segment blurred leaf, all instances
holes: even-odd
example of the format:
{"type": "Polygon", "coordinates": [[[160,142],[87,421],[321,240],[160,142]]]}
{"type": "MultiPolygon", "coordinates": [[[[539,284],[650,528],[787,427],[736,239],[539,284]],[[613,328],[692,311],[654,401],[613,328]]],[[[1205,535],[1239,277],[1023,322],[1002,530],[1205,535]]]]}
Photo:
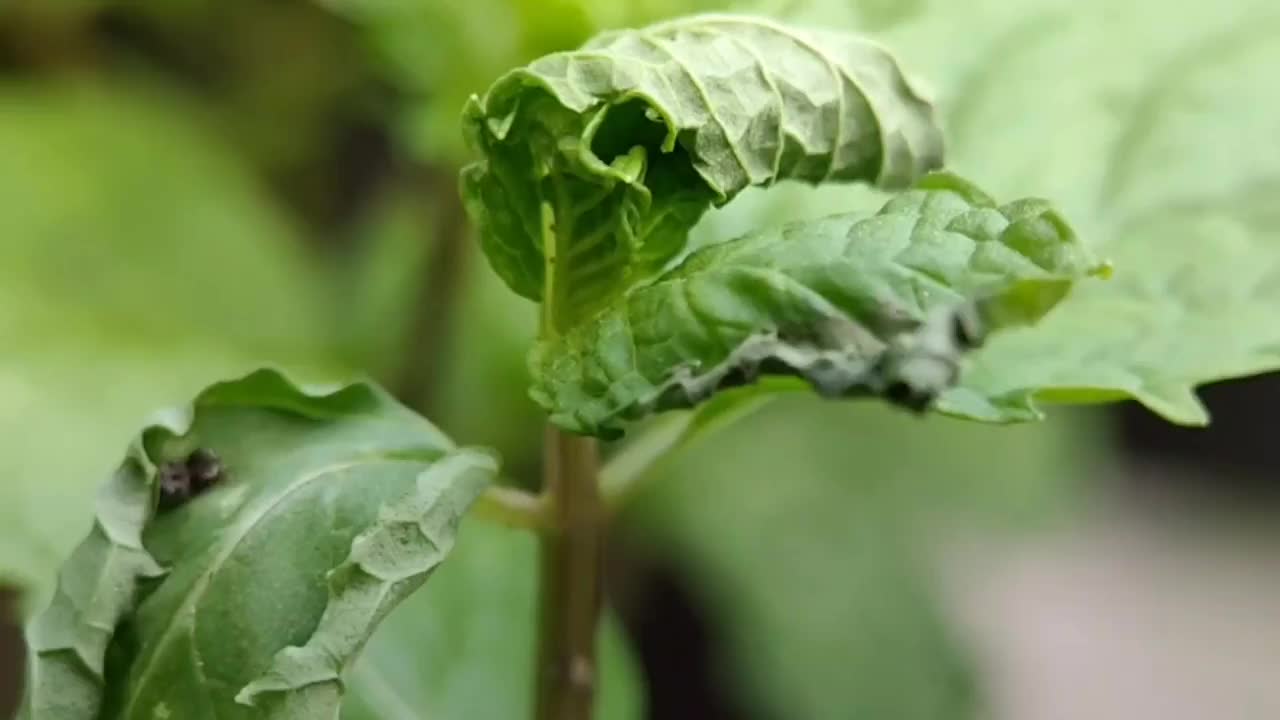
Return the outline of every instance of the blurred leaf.
{"type": "Polygon", "coordinates": [[[84,85],[8,85],[0,86],[0,188],[5,212],[0,217],[0,288],[13,299],[3,305],[5,327],[41,328],[49,335],[65,335],[68,329],[39,322],[48,315],[91,316],[100,333],[121,341],[162,343],[182,334],[217,334],[225,344],[303,355],[321,350],[315,280],[291,227],[232,156],[178,97],[134,90],[107,90],[84,85]]]}
{"type": "MultiPolygon", "coordinates": [[[[468,521],[462,532],[456,549],[425,590],[414,595],[383,624],[353,669],[343,720],[506,720],[531,716],[534,695],[537,541],[531,534],[468,521]]],[[[597,713],[600,720],[637,720],[644,716],[638,672],[615,622],[606,622],[601,639],[597,713]]]]}
{"type": "Polygon", "coordinates": [[[48,569],[59,565],[85,530],[84,500],[102,469],[111,465],[148,412],[191,396],[210,381],[272,360],[306,369],[313,376],[330,375],[328,345],[315,278],[289,225],[235,158],[181,98],[121,87],[47,83],[41,86],[8,83],[0,87],[0,235],[0,476],[10,478],[0,508],[0,577],[32,591],[26,599],[42,604],[53,579],[48,569]]]}
{"type": "Polygon", "coordinates": [[[573,49],[600,30],[623,27],[635,27],[678,14],[730,6],[732,0],[473,0],[462,4],[440,0],[316,0],[365,28],[375,52],[381,57],[389,78],[416,101],[401,123],[401,131],[423,159],[450,164],[461,163],[467,155],[458,126],[458,112],[471,94],[481,91],[503,73],[547,53],[573,49]]]}
{"type": "Polygon", "coordinates": [[[506,461],[504,474],[533,486],[538,476],[545,413],[528,397],[529,373],[526,356],[537,332],[537,309],[534,304],[513,294],[480,258],[478,249],[472,243],[465,267],[464,296],[459,313],[464,320],[454,324],[454,338],[446,345],[451,349],[446,364],[449,379],[441,387],[438,413],[455,437],[471,442],[500,448],[506,461]]]}
{"type": "MultiPolygon", "coordinates": [[[[1229,0],[1211,5],[1170,7],[1154,0],[1125,3],[985,0],[964,5],[931,3],[901,17],[883,38],[938,87],[939,104],[947,131],[950,165],[1000,192],[1035,193],[1058,202],[1100,254],[1115,261],[1118,271],[1113,282],[1086,287],[1036,329],[1004,334],[979,353],[967,380],[987,393],[1081,403],[1132,396],[1172,421],[1199,425],[1208,419],[1193,386],[1213,380],[1258,373],[1280,366],[1280,336],[1268,318],[1280,299],[1280,220],[1273,201],[1280,183],[1280,154],[1263,152],[1280,136],[1280,88],[1271,77],[1280,59],[1280,10],[1265,0],[1229,0]]],[[[858,12],[861,5],[810,0],[800,17],[826,24],[858,12]]]]}
{"type": "MultiPolygon", "coordinates": [[[[1065,295],[1073,279],[1095,271],[1095,264],[1065,222],[1042,200],[1022,200],[1000,206],[963,180],[940,172],[924,178],[915,189],[895,197],[873,216],[836,216],[764,230],[697,251],[676,267],[566,334],[540,342],[533,355],[534,395],[557,423],[578,433],[619,433],[619,422],[662,410],[696,405],[722,387],[753,382],[760,373],[801,376],[825,397],[882,395],[911,406],[924,406],[956,380],[960,356],[988,332],[1037,321],[1065,295]],[[981,319],[957,319],[956,311],[975,302],[981,319]]],[[[966,393],[945,403],[953,413],[1003,420],[1000,409],[966,393]]]]}
{"type": "Polygon", "coordinates": [[[981,703],[970,657],[943,613],[931,570],[938,544],[977,522],[1012,527],[1039,527],[1065,510],[1071,497],[1066,481],[1089,474],[1080,461],[1086,446],[1062,424],[991,427],[934,417],[922,420],[873,405],[831,403],[797,394],[772,401],[767,409],[702,438],[694,450],[663,465],[657,481],[638,489],[627,526],[670,557],[708,608],[721,680],[761,717],[794,718],[848,717],[911,720],[958,720],[975,717],[981,703]]]}
{"type": "Polygon", "coordinates": [[[862,181],[897,189],[941,163],[941,140],[928,103],[914,92],[887,51],[856,36],[802,32],[756,18],[708,14],[595,37],[579,51],[549,55],[505,75],[464,110],[464,130],[482,159],[463,170],[463,194],[492,266],[517,293],[542,303],[552,331],[563,331],[664,266],[685,248],[689,230],[709,207],[724,204],[746,188],[794,178],[808,183],[862,181]]]}

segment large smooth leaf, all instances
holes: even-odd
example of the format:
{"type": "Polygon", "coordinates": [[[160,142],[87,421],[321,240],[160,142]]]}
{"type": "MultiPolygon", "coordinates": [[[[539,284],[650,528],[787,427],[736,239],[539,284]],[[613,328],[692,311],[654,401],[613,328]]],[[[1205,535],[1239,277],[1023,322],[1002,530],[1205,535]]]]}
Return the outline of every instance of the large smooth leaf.
{"type": "Polygon", "coordinates": [[[812,183],[861,180],[889,188],[901,188],[941,163],[941,139],[928,104],[911,86],[887,51],[856,36],[796,30],[762,20],[735,16],[705,15],[597,36],[578,51],[548,55],[499,79],[482,98],[473,98],[464,113],[464,130],[483,159],[463,170],[464,198],[480,229],[483,246],[495,270],[520,295],[542,301],[551,332],[564,330],[662,267],[684,249],[690,229],[711,206],[724,204],[747,187],[791,179],[812,183]]]}
{"type": "Polygon", "coordinates": [[[243,373],[268,361],[307,369],[311,376],[330,376],[331,364],[317,281],[293,227],[227,145],[205,126],[205,117],[181,98],[131,85],[48,82],[39,85],[8,82],[0,86],[0,234],[0,474],[6,479],[0,510],[0,580],[23,590],[25,611],[44,605],[52,591],[53,573],[84,533],[87,503],[104,469],[112,466],[150,410],[184,401],[214,379],[243,373]]]}
{"type": "MultiPolygon", "coordinates": [[[[537,538],[527,532],[470,522],[460,537],[454,552],[423,591],[415,594],[385,621],[351,671],[343,720],[506,720],[530,717],[534,708],[537,599],[537,538]]],[[[636,663],[628,652],[618,626],[608,615],[599,642],[597,716],[602,720],[638,720],[643,716],[643,694],[636,663]]]]}
{"type": "Polygon", "coordinates": [[[170,413],[145,430],[112,486],[133,490],[113,515],[127,514],[131,534],[122,540],[110,533],[118,557],[146,559],[110,574],[85,567],[84,554],[102,555],[100,533],[92,534],[65,569],[54,604],[35,622],[30,718],[87,718],[108,717],[337,718],[344,673],[381,619],[401,600],[420,586],[451,548],[459,518],[496,472],[496,461],[486,452],[456,448],[435,428],[369,384],[301,389],[275,371],[261,371],[205,389],[186,412],[170,413]],[[212,487],[168,510],[162,481],[197,450],[216,455],[222,468],[212,487]],[[89,664],[103,698],[87,696],[73,708],[65,707],[61,679],[89,664]],[[130,581],[142,589],[136,605],[121,597],[130,581]],[[163,579],[143,583],[139,578],[156,575],[157,565],[166,569],[163,579]],[[80,637],[94,639],[92,657],[80,637]],[[115,635],[103,669],[102,651],[115,635]]]}
{"type": "MultiPolygon", "coordinates": [[[[1267,0],[1228,0],[1210,5],[1170,5],[1151,0],[1124,3],[985,0],[967,4],[907,3],[888,22],[883,39],[931,80],[947,133],[950,165],[998,192],[1037,193],[1058,202],[1097,251],[1116,262],[1114,281],[1085,287],[1036,329],[1002,334],[977,355],[968,382],[1022,414],[1035,398],[1051,402],[1093,402],[1133,397],[1171,421],[1200,425],[1208,419],[1193,390],[1196,384],[1266,371],[1280,366],[1280,327],[1269,319],[1280,298],[1280,217],[1275,213],[1280,154],[1272,151],[1280,134],[1280,87],[1272,78],[1280,57],[1280,11],[1267,0]]],[[[870,3],[811,2],[800,3],[797,20],[854,23],[870,3]]]]}
{"type": "MultiPolygon", "coordinates": [[[[960,356],[990,331],[1038,320],[1066,294],[1074,279],[1100,269],[1062,218],[1043,201],[1027,199],[1000,206],[964,181],[946,174],[933,174],[871,216],[845,215],[770,229],[699,250],[675,268],[564,335],[540,342],[533,353],[534,397],[550,412],[553,422],[583,434],[615,434],[621,421],[636,419],[651,412],[697,404],[722,387],[752,382],[762,373],[804,377],[823,396],[885,395],[909,405],[926,405],[956,381],[960,356]],[[968,304],[975,303],[977,318],[966,318],[968,304]]],[[[948,397],[947,408],[981,417],[988,412],[984,398],[965,391],[948,397]]]]}

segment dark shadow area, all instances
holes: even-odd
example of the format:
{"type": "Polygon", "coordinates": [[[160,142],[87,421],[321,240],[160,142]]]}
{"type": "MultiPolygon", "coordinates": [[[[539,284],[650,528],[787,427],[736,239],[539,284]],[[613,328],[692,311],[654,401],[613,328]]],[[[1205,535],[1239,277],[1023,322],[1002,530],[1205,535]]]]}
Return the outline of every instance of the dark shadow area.
{"type": "Polygon", "coordinates": [[[20,698],[20,693],[23,671],[23,660],[24,650],[20,625],[18,621],[18,594],[12,588],[0,587],[0,718],[9,718],[16,712],[20,698]]]}
{"type": "Polygon", "coordinates": [[[1198,393],[1211,414],[1212,422],[1207,428],[1176,427],[1135,403],[1127,403],[1115,409],[1116,441],[1127,459],[1195,470],[1200,472],[1161,474],[1134,474],[1133,482],[1148,482],[1157,477],[1159,483],[1180,483],[1189,486],[1182,489],[1209,492],[1226,500],[1273,504],[1280,503],[1280,485],[1275,470],[1280,464],[1280,444],[1276,438],[1275,417],[1280,411],[1280,373],[1224,382],[1202,388],[1198,393]]]}
{"type": "Polygon", "coordinates": [[[710,610],[700,604],[694,591],[695,580],[671,558],[657,557],[621,540],[610,546],[608,588],[610,597],[621,618],[643,672],[648,692],[648,717],[657,720],[762,720],[758,715],[749,714],[736,703],[734,691],[716,671],[716,638],[710,610]]]}

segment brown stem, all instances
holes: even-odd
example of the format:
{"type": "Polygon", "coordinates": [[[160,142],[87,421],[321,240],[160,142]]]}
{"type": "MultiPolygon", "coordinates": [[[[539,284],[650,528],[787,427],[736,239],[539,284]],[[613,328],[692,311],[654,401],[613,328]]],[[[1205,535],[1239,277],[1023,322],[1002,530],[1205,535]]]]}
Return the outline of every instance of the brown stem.
{"type": "Polygon", "coordinates": [[[595,652],[596,631],[601,608],[603,514],[598,484],[599,453],[595,439],[568,434],[548,424],[545,434],[544,494],[551,522],[542,539],[541,558],[536,720],[590,720],[592,713],[596,673],[595,652]]]}
{"type": "Polygon", "coordinates": [[[430,168],[424,181],[423,196],[435,198],[432,248],[421,277],[419,295],[413,306],[415,314],[404,354],[401,374],[396,384],[399,397],[411,406],[430,417],[437,403],[438,380],[448,359],[448,342],[451,338],[453,319],[461,299],[462,281],[466,273],[468,242],[466,217],[456,187],[455,173],[445,168],[430,168]]]}

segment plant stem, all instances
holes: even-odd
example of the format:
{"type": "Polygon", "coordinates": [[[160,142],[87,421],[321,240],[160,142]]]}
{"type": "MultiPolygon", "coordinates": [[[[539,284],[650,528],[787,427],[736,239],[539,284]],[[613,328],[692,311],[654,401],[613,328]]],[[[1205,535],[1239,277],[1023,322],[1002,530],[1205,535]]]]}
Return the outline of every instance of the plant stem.
{"type": "Polygon", "coordinates": [[[551,522],[542,539],[541,558],[536,720],[589,720],[592,716],[596,671],[595,655],[596,633],[601,604],[603,545],[603,516],[598,483],[599,450],[595,439],[565,433],[549,424],[545,430],[544,497],[551,522]]]}
{"type": "Polygon", "coordinates": [[[486,490],[477,501],[474,510],[477,516],[509,527],[533,530],[544,530],[548,525],[548,507],[542,496],[534,495],[514,487],[504,486],[495,486],[486,490]]]}
{"type": "Polygon", "coordinates": [[[637,493],[642,483],[660,463],[671,459],[688,448],[690,444],[704,440],[762,408],[775,397],[774,393],[762,392],[758,394],[731,398],[723,396],[697,410],[669,412],[653,420],[641,434],[630,441],[604,464],[599,473],[601,490],[606,515],[614,515],[637,493]]]}

